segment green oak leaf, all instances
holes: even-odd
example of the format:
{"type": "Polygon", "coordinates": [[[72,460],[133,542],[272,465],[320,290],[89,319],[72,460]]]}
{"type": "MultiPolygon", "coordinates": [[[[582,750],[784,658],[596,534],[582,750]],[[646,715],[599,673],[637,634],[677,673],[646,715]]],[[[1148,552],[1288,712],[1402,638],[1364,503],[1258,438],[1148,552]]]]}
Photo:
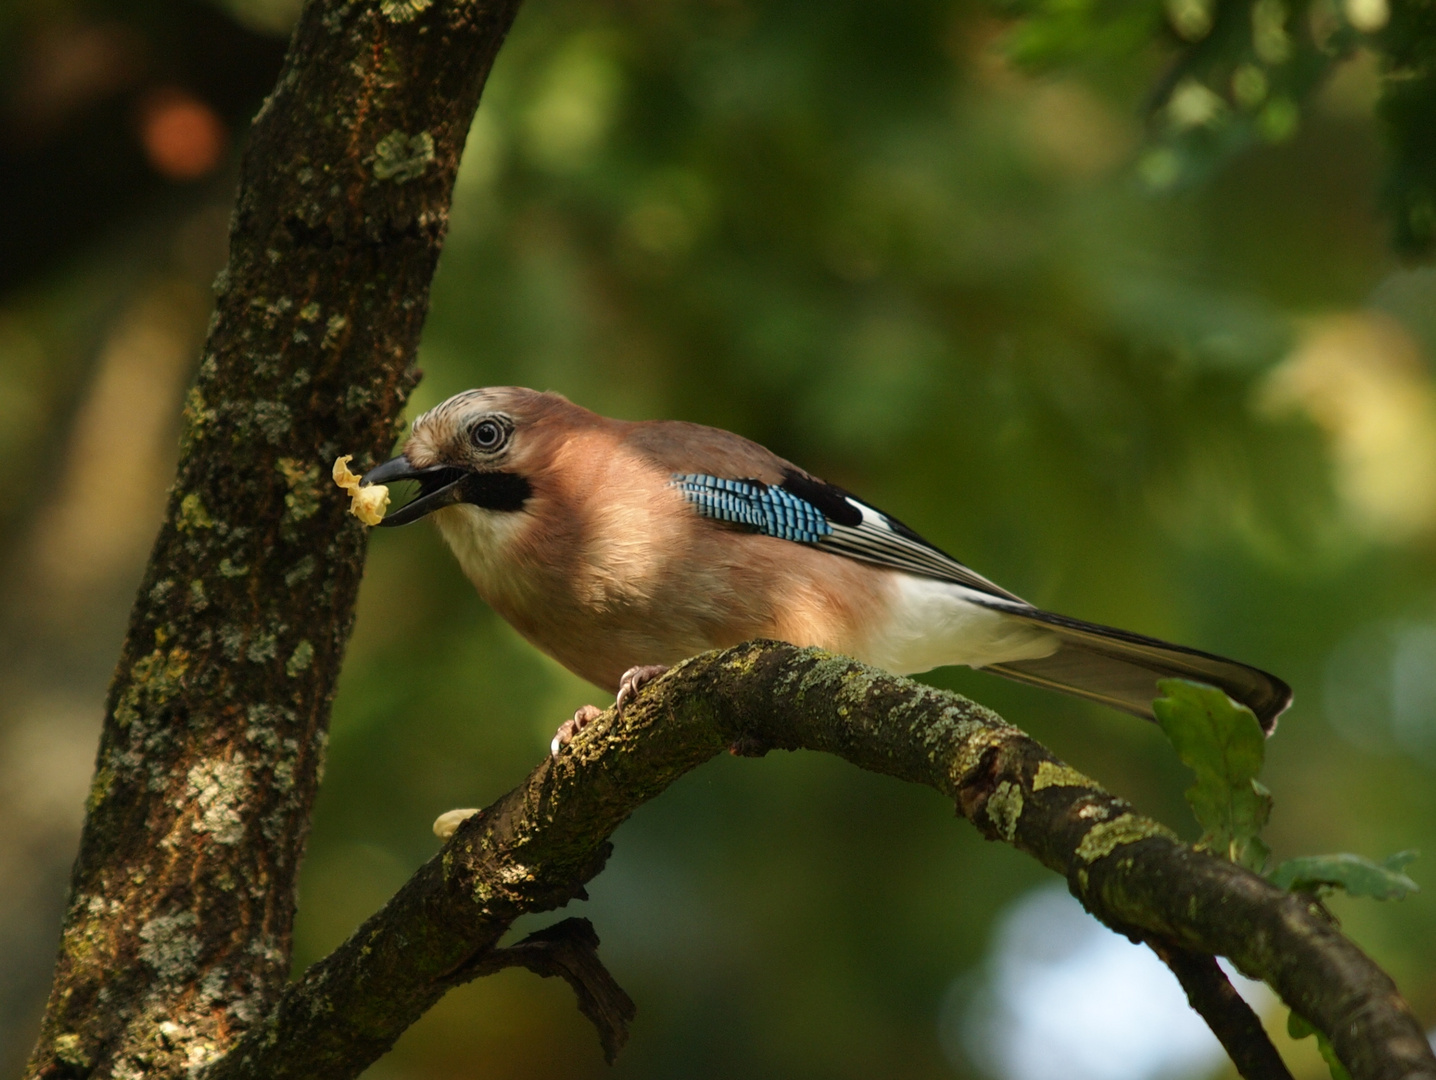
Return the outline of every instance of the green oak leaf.
{"type": "Polygon", "coordinates": [[[1378,899],[1399,899],[1419,889],[1418,885],[1403,872],[1405,867],[1418,856],[1416,851],[1404,851],[1391,856],[1379,864],[1358,855],[1342,854],[1300,857],[1286,860],[1272,871],[1269,880],[1280,888],[1296,891],[1316,892],[1326,889],[1341,888],[1354,897],[1370,897],[1378,899]]]}
{"type": "Polygon", "coordinates": [[[1316,1035],[1318,1048],[1329,1069],[1333,1080],[1352,1080],[1350,1074],[1337,1056],[1333,1046],[1327,1036],[1294,1011],[1290,1011],[1288,1021],[1288,1033],[1294,1039],[1300,1040],[1310,1035],[1316,1035]]]}
{"type": "Polygon", "coordinates": [[[1259,873],[1269,852],[1258,836],[1271,813],[1271,794],[1257,780],[1264,761],[1265,735],[1250,709],[1233,702],[1219,689],[1181,679],[1166,679],[1157,683],[1164,695],[1152,705],[1157,719],[1181,759],[1196,775],[1196,783],[1184,793],[1204,833],[1198,845],[1259,873]]]}

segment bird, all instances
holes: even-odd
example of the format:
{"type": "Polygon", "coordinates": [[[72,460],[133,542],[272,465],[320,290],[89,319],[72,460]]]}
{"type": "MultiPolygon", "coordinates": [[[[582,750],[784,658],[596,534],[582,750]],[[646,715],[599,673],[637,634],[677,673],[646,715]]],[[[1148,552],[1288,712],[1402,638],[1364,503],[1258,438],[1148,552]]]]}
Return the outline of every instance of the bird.
{"type": "MultiPolygon", "coordinates": [[[[418,494],[379,523],[392,528],[430,517],[480,596],[524,638],[577,676],[616,696],[620,712],[646,682],[687,657],[754,639],[773,639],[843,654],[902,676],[961,664],[1153,719],[1158,680],[1174,677],[1210,684],[1251,710],[1269,735],[1293,696],[1286,682],[1258,668],[1195,649],[1040,609],[975,572],[887,513],[738,434],[681,420],[627,421],[600,416],[557,393],[491,386],[458,393],[417,417],[399,455],[364,474],[360,486],[416,481],[418,494]]],[[[550,746],[554,755],[600,711],[588,704],[561,727],[550,746]]]]}

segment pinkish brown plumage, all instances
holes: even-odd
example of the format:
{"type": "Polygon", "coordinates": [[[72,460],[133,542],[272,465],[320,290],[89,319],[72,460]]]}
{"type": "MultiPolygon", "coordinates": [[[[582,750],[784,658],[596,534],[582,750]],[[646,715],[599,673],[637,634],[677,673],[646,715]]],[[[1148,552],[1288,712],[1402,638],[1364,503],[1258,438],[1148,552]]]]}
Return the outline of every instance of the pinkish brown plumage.
{"type": "MultiPolygon", "coordinates": [[[[779,482],[785,462],[756,444],[716,429],[675,422],[637,424],[603,418],[553,395],[506,389],[498,400],[532,437],[516,447],[508,466],[530,478],[533,494],[524,514],[498,517],[465,503],[436,510],[434,520],[482,597],[529,641],[586,680],[614,693],[624,671],[640,663],[671,664],[696,653],[756,638],[772,638],[860,654],[863,627],[882,617],[884,573],[836,554],[801,548],[778,539],[718,528],[698,516],[670,483],[670,476],[719,461],[730,473],[779,482]]],[[[457,409],[422,416],[404,449],[415,465],[434,464],[459,435],[457,409]]]]}
{"type": "Polygon", "coordinates": [[[596,686],[625,695],[635,689],[630,668],[668,665],[705,650],[760,637],[820,646],[902,673],[961,663],[1078,695],[1150,718],[1157,678],[1177,675],[1215,684],[1253,708],[1268,729],[1291,695],[1281,680],[1234,661],[1041,611],[972,572],[889,517],[745,438],[717,429],[675,421],[628,422],[601,417],[554,394],[501,386],[463,392],[418,418],[401,456],[371,472],[365,482],[418,479],[422,493],[383,522],[400,525],[430,513],[479,594],[530,642],[596,686]]]}

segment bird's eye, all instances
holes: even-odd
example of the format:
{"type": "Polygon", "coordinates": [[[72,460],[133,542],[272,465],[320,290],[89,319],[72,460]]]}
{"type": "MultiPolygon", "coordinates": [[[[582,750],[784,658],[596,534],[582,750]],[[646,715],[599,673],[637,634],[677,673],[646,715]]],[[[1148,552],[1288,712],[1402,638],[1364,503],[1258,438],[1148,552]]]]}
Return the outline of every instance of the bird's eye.
{"type": "Polygon", "coordinates": [[[481,450],[492,451],[498,448],[504,441],[506,432],[496,420],[488,419],[480,422],[471,428],[470,435],[473,444],[481,450]]]}

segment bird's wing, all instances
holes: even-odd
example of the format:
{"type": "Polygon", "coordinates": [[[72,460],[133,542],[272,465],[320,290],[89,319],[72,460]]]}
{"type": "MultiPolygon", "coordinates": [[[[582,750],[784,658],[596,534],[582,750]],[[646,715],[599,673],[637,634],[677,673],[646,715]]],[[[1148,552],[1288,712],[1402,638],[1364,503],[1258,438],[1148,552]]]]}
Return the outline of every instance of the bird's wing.
{"type": "Polygon", "coordinates": [[[966,568],[900,523],[843,491],[798,473],[773,486],[755,479],[726,479],[703,474],[676,474],[671,481],[703,516],[891,568],[961,585],[968,601],[1052,632],[1061,644],[1047,656],[984,665],[985,669],[1019,681],[1071,693],[1151,720],[1161,678],[1183,678],[1211,684],[1252,709],[1268,735],[1293,696],[1286,683],[1264,671],[1236,661],[1164,641],[1039,610],[966,568]]]}
{"type": "Polygon", "coordinates": [[[1158,680],[1178,676],[1212,684],[1253,710],[1268,734],[1291,699],[1291,689],[1280,679],[1248,665],[1164,641],[1043,611],[978,575],[901,523],[837,486],[818,480],[758,445],[726,432],[684,424],[678,431],[664,425],[650,459],[668,471],[671,484],[701,516],[724,525],[805,544],[865,562],[955,584],[966,590],[965,599],[1052,632],[1061,644],[1050,656],[986,665],[986,669],[1017,680],[1084,697],[1152,720],[1158,680]]]}
{"type": "Polygon", "coordinates": [[[669,472],[672,483],[702,517],[770,536],[806,544],[864,562],[951,582],[1003,603],[1027,606],[1020,598],[969,569],[910,528],[838,486],[812,476],[760,445],[728,431],[684,422],[666,421],[631,425],[626,442],[669,472]]]}
{"type": "Polygon", "coordinates": [[[818,543],[820,547],[867,562],[955,583],[992,598],[1024,605],[1025,601],[970,569],[901,522],[840,488],[794,470],[781,483],[780,488],[823,508],[833,530],[818,543]]]}

